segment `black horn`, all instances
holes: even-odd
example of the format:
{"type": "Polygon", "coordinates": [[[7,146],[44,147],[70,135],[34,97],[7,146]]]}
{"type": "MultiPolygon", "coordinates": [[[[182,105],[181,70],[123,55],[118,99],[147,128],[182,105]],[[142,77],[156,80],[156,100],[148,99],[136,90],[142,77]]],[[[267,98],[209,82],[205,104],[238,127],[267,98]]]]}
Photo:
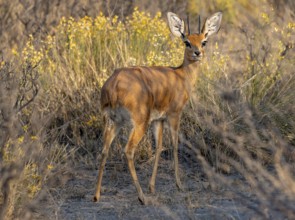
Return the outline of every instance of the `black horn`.
{"type": "Polygon", "coordinates": [[[198,30],[199,34],[201,34],[201,18],[199,14],[198,19],[198,27],[199,25],[198,30]]]}
{"type": "Polygon", "coordinates": [[[190,35],[190,30],[189,19],[189,15],[187,15],[187,21],[188,31],[188,35],[190,35]]]}

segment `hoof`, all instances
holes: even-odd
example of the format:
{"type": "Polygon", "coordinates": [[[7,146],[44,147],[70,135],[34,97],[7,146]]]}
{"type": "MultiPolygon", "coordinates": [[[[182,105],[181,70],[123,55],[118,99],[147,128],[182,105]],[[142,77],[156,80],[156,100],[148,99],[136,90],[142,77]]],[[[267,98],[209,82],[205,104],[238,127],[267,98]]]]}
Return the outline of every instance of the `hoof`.
{"type": "Polygon", "coordinates": [[[142,206],[143,205],[147,205],[148,203],[147,197],[143,196],[139,197],[138,198],[138,199],[142,206]]]}
{"type": "Polygon", "coordinates": [[[93,198],[93,202],[98,202],[99,198],[98,199],[95,195],[93,198]]]}
{"type": "Polygon", "coordinates": [[[158,204],[157,202],[157,198],[156,198],[152,196],[153,197],[148,196],[144,196],[143,198],[138,197],[139,202],[140,200],[141,205],[153,205],[158,204]]]}
{"type": "Polygon", "coordinates": [[[138,199],[141,205],[146,205],[145,199],[143,198],[138,197],[138,199]]]}

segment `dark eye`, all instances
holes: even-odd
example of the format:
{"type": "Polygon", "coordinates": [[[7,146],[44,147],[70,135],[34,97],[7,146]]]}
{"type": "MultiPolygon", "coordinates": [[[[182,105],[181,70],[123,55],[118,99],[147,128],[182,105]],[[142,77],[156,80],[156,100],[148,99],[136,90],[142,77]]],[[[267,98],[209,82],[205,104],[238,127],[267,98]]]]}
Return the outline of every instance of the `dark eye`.
{"type": "Polygon", "coordinates": [[[202,47],[205,47],[207,42],[208,41],[203,41],[202,43],[202,47]]]}
{"type": "Polygon", "coordinates": [[[189,43],[191,42],[185,41],[184,42],[186,46],[186,47],[190,47],[191,49],[191,44],[189,43]]]}

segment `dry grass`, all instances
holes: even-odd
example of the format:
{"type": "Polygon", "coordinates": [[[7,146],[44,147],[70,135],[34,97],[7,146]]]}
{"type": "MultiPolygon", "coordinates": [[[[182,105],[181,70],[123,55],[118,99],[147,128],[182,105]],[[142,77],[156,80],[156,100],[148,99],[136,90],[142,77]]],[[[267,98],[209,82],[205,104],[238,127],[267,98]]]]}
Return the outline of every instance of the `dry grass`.
{"type": "MultiPolygon", "coordinates": [[[[46,34],[42,41],[31,35],[21,51],[12,50],[15,56],[9,61],[2,60],[0,66],[0,187],[0,219],[32,218],[32,214],[53,191],[64,184],[72,168],[83,166],[94,169],[101,149],[101,138],[102,128],[99,99],[102,84],[115,68],[132,65],[177,65],[181,62],[183,49],[180,41],[171,38],[167,26],[160,13],[149,14],[136,10],[122,22],[117,16],[107,17],[101,14],[94,18],[84,17],[80,19],[62,18],[56,27],[54,34],[46,34]]],[[[285,17],[278,17],[265,1],[262,13],[248,13],[252,8],[243,1],[229,2],[224,11],[223,26],[217,37],[208,44],[207,57],[201,68],[194,94],[183,113],[180,138],[181,145],[180,156],[191,175],[191,164],[199,163],[212,189],[225,186],[242,201],[261,216],[269,219],[274,211],[281,218],[291,218],[295,211],[295,185],[294,174],[295,150],[295,121],[293,116],[295,112],[294,44],[295,24],[289,16],[295,16],[291,12],[285,13],[285,17]],[[242,189],[249,186],[259,205],[252,208],[249,195],[242,189]],[[239,182],[233,181],[232,176],[240,177],[239,182]],[[240,21],[236,20],[239,13],[243,15],[240,21]]],[[[144,166],[152,160],[152,136],[149,132],[141,142],[137,154],[137,162],[144,166]]],[[[112,161],[121,160],[121,149],[128,131],[124,130],[114,144],[111,154],[112,161]]],[[[168,136],[165,129],[164,155],[171,157],[168,136]]],[[[196,8],[191,8],[190,14],[194,15],[196,8]]],[[[216,8],[204,7],[209,11],[216,8]]],[[[189,1],[188,6],[195,2],[189,1]]]]}

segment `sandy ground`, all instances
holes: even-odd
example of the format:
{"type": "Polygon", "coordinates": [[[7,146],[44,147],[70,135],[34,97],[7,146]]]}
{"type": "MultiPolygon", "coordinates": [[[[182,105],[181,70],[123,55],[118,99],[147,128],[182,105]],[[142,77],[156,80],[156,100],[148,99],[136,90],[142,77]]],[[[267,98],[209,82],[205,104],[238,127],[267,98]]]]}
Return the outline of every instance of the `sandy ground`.
{"type": "MultiPolygon", "coordinates": [[[[137,198],[137,194],[128,171],[125,161],[115,162],[109,161],[106,166],[103,179],[101,198],[97,203],[92,202],[96,182],[97,170],[84,165],[74,169],[71,177],[64,186],[58,187],[50,193],[51,195],[47,201],[47,208],[38,212],[42,214],[39,217],[43,219],[155,219],[262,219],[253,209],[258,206],[255,199],[251,194],[250,189],[245,189],[244,193],[249,194],[251,208],[242,203],[240,199],[229,190],[221,186],[216,189],[212,190],[208,181],[197,164],[190,165],[190,167],[184,167],[182,159],[181,161],[180,170],[182,182],[184,186],[184,191],[179,191],[175,185],[173,165],[171,160],[162,157],[160,161],[156,183],[156,192],[154,196],[148,192],[148,182],[152,172],[153,160],[147,161],[140,164],[136,164],[137,172],[139,179],[145,194],[151,199],[152,203],[148,205],[141,205],[137,198]]],[[[237,176],[233,176],[238,185],[240,180],[237,176]]]]}

